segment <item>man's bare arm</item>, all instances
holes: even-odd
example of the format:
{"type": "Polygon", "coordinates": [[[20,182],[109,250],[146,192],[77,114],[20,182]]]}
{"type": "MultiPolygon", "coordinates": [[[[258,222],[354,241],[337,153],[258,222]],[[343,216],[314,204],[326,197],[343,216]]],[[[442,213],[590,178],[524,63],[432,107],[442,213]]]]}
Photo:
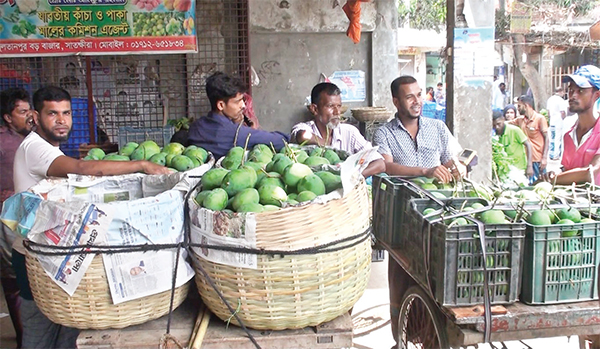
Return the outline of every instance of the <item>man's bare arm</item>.
{"type": "Polygon", "coordinates": [[[363,170],[362,175],[366,178],[372,175],[381,173],[386,172],[386,165],[383,159],[376,159],[378,160],[371,161],[367,167],[363,170]]]}
{"type": "Polygon", "coordinates": [[[167,174],[170,172],[166,167],[158,165],[148,161],[113,161],[93,160],[87,161],[74,159],[67,156],[59,156],[51,164],[47,171],[47,176],[60,177],[66,177],[68,173],[98,176],[117,175],[139,172],[143,172],[149,174],[167,174]]]}
{"type": "MultiPolygon", "coordinates": [[[[592,180],[591,176],[596,176],[600,171],[600,155],[595,155],[590,163],[590,167],[581,168],[577,168],[566,171],[556,175],[556,184],[563,185],[569,185],[573,183],[578,183],[591,182],[592,180]]],[[[551,178],[547,179],[552,182],[554,180],[551,178]]]]}
{"type": "Polygon", "coordinates": [[[385,154],[381,154],[384,158],[386,170],[386,173],[390,175],[411,176],[419,176],[434,177],[443,182],[443,183],[447,183],[451,181],[452,175],[449,169],[442,165],[432,168],[414,167],[404,166],[393,162],[392,156],[385,154]]]}

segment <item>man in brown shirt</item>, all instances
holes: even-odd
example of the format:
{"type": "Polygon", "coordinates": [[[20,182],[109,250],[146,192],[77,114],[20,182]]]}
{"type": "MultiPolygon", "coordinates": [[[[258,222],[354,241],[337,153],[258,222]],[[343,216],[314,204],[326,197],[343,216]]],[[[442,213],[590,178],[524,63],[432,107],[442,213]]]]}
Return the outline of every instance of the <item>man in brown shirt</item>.
{"type": "Polygon", "coordinates": [[[548,153],[548,123],[544,116],[534,111],[533,98],[527,95],[523,95],[518,98],[518,104],[517,106],[520,116],[515,119],[510,121],[510,123],[519,126],[527,136],[531,144],[532,152],[531,156],[533,169],[533,176],[529,177],[530,184],[533,184],[540,176],[546,172],[548,153]]]}
{"type": "MultiPolygon", "coordinates": [[[[0,207],[8,197],[14,194],[13,175],[13,165],[15,153],[25,136],[31,131],[33,124],[29,101],[30,97],[28,92],[20,88],[12,88],[0,92],[0,148],[0,207]]],[[[22,328],[19,309],[20,305],[19,292],[11,262],[11,252],[14,239],[13,232],[0,222],[0,262],[2,277],[0,278],[14,328],[16,333],[17,347],[21,348],[22,328]]]]}

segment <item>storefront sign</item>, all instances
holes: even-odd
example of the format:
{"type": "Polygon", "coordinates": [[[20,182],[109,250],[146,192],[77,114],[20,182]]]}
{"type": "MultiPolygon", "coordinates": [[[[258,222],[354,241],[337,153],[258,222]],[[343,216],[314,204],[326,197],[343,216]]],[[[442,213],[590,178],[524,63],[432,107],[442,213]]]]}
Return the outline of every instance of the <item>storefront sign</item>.
{"type": "Polygon", "coordinates": [[[20,56],[43,55],[143,53],[177,53],[197,51],[197,45],[195,23],[195,1],[188,0],[9,0],[0,0],[0,55],[20,56]]]}

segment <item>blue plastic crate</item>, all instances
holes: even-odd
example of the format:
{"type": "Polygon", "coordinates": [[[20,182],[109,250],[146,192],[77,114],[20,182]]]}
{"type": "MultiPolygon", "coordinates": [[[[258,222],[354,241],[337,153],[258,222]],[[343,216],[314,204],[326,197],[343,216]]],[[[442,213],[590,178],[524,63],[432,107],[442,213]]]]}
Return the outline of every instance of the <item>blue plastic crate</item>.
{"type": "Polygon", "coordinates": [[[22,88],[26,90],[31,94],[32,93],[31,86],[31,85],[20,79],[14,78],[0,78],[0,91],[10,88],[14,88],[18,87],[22,88]]]}
{"type": "Polygon", "coordinates": [[[438,108],[435,110],[434,117],[436,119],[441,120],[445,122],[446,118],[446,108],[438,108]]]}
{"type": "MultiPolygon", "coordinates": [[[[71,104],[72,112],[72,127],[70,136],[67,142],[61,144],[60,149],[68,156],[76,158],[79,158],[79,148],[82,143],[90,143],[90,134],[88,112],[88,100],[85,98],[72,98],[71,104]]],[[[97,124],[97,111],[94,105],[94,125],[93,130],[96,140],[97,138],[97,132],[96,128],[97,124]]]]}
{"type": "Polygon", "coordinates": [[[123,148],[128,142],[133,142],[140,143],[149,140],[155,141],[160,147],[169,144],[171,138],[174,133],[174,128],[170,126],[168,126],[161,128],[143,128],[121,127],[119,128],[118,141],[119,149],[123,148]]]}
{"type": "Polygon", "coordinates": [[[422,110],[422,116],[430,118],[435,118],[436,106],[437,106],[435,102],[425,101],[423,101],[422,110]]]}

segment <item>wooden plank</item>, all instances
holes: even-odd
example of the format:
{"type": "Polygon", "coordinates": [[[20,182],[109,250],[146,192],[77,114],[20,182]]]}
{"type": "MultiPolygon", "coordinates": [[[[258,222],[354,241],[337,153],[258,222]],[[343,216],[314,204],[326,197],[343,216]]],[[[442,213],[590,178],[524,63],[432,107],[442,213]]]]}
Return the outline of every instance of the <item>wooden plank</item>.
{"type": "MultiPolygon", "coordinates": [[[[499,342],[530,339],[578,335],[579,336],[600,334],[600,326],[588,325],[590,326],[569,326],[558,328],[549,328],[522,330],[506,332],[492,333],[491,338],[492,342],[499,342]]],[[[484,342],[483,333],[471,329],[461,328],[462,334],[457,343],[453,341],[454,345],[464,346],[477,344],[484,342]]]]}
{"type": "MultiPolygon", "coordinates": [[[[483,305],[475,305],[477,306],[463,307],[458,307],[448,308],[452,318],[459,320],[466,318],[480,317],[485,314],[485,310],[483,305]]],[[[508,313],[507,309],[503,306],[500,305],[496,306],[492,306],[491,309],[492,315],[503,315],[508,313]]]]}
{"type": "MultiPolygon", "coordinates": [[[[311,327],[295,330],[269,331],[249,330],[252,335],[262,348],[276,348],[283,349],[290,348],[302,349],[307,348],[324,349],[348,347],[352,347],[352,321],[349,313],[345,314],[329,322],[315,327],[311,327]]],[[[230,326],[227,328],[225,322],[213,318],[206,333],[202,347],[204,349],[254,349],[255,347],[242,329],[236,326],[230,326]]]]}

